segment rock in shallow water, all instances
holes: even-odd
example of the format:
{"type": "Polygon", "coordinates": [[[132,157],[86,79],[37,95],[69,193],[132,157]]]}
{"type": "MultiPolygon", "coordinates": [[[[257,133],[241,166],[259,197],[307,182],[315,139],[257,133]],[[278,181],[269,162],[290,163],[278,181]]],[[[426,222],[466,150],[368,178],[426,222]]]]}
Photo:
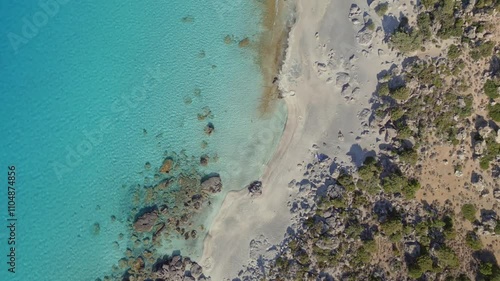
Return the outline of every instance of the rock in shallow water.
{"type": "Polygon", "coordinates": [[[134,224],[134,229],[138,232],[147,232],[151,231],[154,225],[155,225],[158,218],[158,213],[156,210],[151,212],[145,213],[138,218],[134,224]]]}
{"type": "Polygon", "coordinates": [[[211,177],[202,181],[201,185],[201,189],[207,191],[211,193],[216,193],[220,192],[222,188],[222,184],[220,176],[216,175],[216,176],[211,177]]]}
{"type": "Polygon", "coordinates": [[[165,159],[160,169],[160,173],[169,173],[173,167],[174,162],[173,161],[171,158],[166,158],[168,159],[165,159]]]}

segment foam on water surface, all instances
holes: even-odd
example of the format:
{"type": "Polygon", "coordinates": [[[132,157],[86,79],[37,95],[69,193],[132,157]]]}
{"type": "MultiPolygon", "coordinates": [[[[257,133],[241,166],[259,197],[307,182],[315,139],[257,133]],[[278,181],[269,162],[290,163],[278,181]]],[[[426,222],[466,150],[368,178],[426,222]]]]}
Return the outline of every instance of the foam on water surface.
{"type": "MultiPolygon", "coordinates": [[[[202,167],[195,161],[182,169],[194,169],[200,175],[213,172],[221,173],[225,191],[213,201],[212,210],[216,210],[225,192],[243,187],[261,173],[281,135],[286,111],[281,103],[271,117],[261,118],[257,109],[261,93],[262,77],[251,49],[238,47],[237,42],[247,37],[254,41],[259,35],[260,8],[252,1],[206,1],[184,0],[128,2],[114,1],[63,1],[50,13],[36,1],[9,1],[2,4],[1,30],[0,127],[2,133],[0,166],[17,165],[17,213],[16,275],[6,272],[8,247],[5,232],[0,232],[0,277],[10,280],[93,280],[109,273],[131,244],[127,219],[140,207],[133,204],[134,188],[155,184],[154,170],[159,168],[166,155],[185,153],[188,158],[209,155],[211,160],[208,166],[202,167]],[[26,22],[40,21],[41,12],[47,15],[47,21],[32,31],[26,22]],[[211,121],[216,129],[210,136],[205,134],[204,127],[211,121]],[[22,43],[11,44],[12,33],[23,38],[22,43]],[[228,45],[223,40],[229,33],[236,41],[228,45]],[[197,117],[210,111],[205,118],[197,117]],[[152,167],[145,169],[147,161],[152,167]]],[[[164,251],[178,248],[196,257],[201,253],[201,243],[164,245],[164,251]]],[[[1,206],[6,206],[7,189],[1,188],[1,206]]],[[[0,215],[5,220],[7,213],[5,209],[0,215]]]]}

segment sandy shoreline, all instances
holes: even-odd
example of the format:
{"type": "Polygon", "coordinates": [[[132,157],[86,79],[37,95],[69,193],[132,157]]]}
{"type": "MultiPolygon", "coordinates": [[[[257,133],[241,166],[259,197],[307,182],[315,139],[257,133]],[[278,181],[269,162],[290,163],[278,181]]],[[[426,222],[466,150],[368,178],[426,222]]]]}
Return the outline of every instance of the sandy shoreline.
{"type": "MultiPolygon", "coordinates": [[[[343,165],[351,166],[363,160],[366,155],[377,149],[375,145],[379,130],[370,127],[368,118],[371,111],[370,97],[375,90],[377,82],[376,76],[384,67],[385,58],[381,57],[373,46],[382,49],[382,36],[370,33],[374,40],[360,44],[359,33],[363,26],[354,24],[349,14],[352,3],[338,0],[319,0],[297,2],[296,21],[289,34],[287,55],[280,74],[280,89],[285,97],[285,101],[288,108],[288,116],[285,129],[280,143],[261,180],[264,188],[262,196],[253,198],[244,190],[228,193],[204,243],[204,253],[201,261],[207,274],[217,281],[225,280],[234,278],[250,264],[256,265],[258,257],[271,257],[274,253],[268,248],[280,243],[293,219],[290,209],[290,202],[297,194],[297,189],[289,182],[293,180],[300,181],[303,177],[302,164],[311,161],[316,153],[324,153],[343,165]],[[340,73],[346,73],[348,87],[338,86],[336,82],[340,73]]],[[[357,0],[357,5],[362,9],[368,10],[366,2],[357,0]]]]}

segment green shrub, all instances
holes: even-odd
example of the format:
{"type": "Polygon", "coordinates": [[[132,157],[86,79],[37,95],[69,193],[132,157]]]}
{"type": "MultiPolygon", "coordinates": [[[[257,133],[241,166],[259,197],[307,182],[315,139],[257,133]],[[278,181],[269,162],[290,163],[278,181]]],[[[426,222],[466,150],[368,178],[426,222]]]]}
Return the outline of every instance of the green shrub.
{"type": "Polygon", "coordinates": [[[452,60],[456,59],[460,56],[461,52],[457,45],[451,45],[448,50],[448,58],[452,59],[452,60]]]}
{"type": "Polygon", "coordinates": [[[499,122],[500,122],[500,103],[498,103],[492,106],[490,104],[488,107],[488,113],[489,117],[493,119],[494,121],[499,122]]]}
{"type": "Polygon", "coordinates": [[[375,7],[375,9],[376,13],[381,17],[385,15],[388,10],[389,6],[388,3],[382,3],[375,7]]]}
{"type": "Polygon", "coordinates": [[[400,160],[401,160],[406,163],[413,165],[416,165],[418,158],[418,152],[413,149],[407,149],[399,153],[400,160]]]}
{"type": "Polygon", "coordinates": [[[488,262],[484,262],[480,264],[479,271],[483,276],[491,276],[493,273],[493,264],[488,262]]]}
{"type": "Polygon", "coordinates": [[[375,30],[375,26],[374,22],[370,20],[371,21],[367,22],[365,26],[370,30],[373,31],[375,30]]]}
{"type": "Polygon", "coordinates": [[[381,227],[385,234],[389,236],[395,235],[401,233],[403,229],[403,225],[399,217],[395,217],[388,220],[381,224],[381,227]]]}
{"type": "Polygon", "coordinates": [[[399,107],[393,107],[395,108],[391,108],[391,119],[393,120],[397,120],[404,116],[405,112],[405,110],[403,108],[399,107]]]}
{"type": "Polygon", "coordinates": [[[478,50],[471,50],[470,53],[471,58],[476,61],[482,58],[481,57],[481,56],[478,50]]]}
{"type": "Polygon", "coordinates": [[[383,179],[382,184],[382,185],[384,192],[389,193],[398,193],[402,192],[403,186],[407,184],[407,180],[404,176],[399,173],[393,173],[383,179]]]}
{"type": "Polygon", "coordinates": [[[457,268],[460,264],[457,256],[454,251],[447,247],[443,247],[437,251],[437,256],[439,260],[439,264],[441,268],[457,268]]]}
{"type": "Polygon", "coordinates": [[[443,219],[444,224],[445,224],[443,228],[443,232],[445,236],[445,238],[451,240],[451,239],[455,239],[456,235],[456,232],[454,228],[453,218],[449,216],[445,216],[443,219]]]}
{"type": "Polygon", "coordinates": [[[368,263],[371,259],[373,253],[368,252],[364,246],[361,246],[356,252],[356,253],[354,256],[352,261],[355,265],[360,266],[368,263]]]}
{"type": "Polygon", "coordinates": [[[415,264],[411,264],[413,265],[409,265],[408,270],[408,276],[414,279],[417,279],[421,277],[423,273],[421,268],[417,265],[415,264]]]}
{"type": "Polygon", "coordinates": [[[363,232],[364,228],[357,222],[355,222],[351,224],[345,229],[345,233],[348,237],[353,238],[359,238],[360,234],[363,232]]]}
{"type": "Polygon", "coordinates": [[[430,39],[432,36],[432,29],[431,31],[432,26],[432,22],[429,14],[424,12],[418,15],[417,20],[417,25],[420,33],[423,37],[425,39],[430,39]]]}
{"type": "Polygon", "coordinates": [[[497,155],[500,155],[500,144],[499,144],[495,141],[494,137],[490,137],[485,140],[486,142],[486,150],[483,154],[482,158],[480,160],[480,165],[481,169],[486,170],[489,168],[490,164],[491,161],[495,159],[497,155]]]}
{"type": "Polygon", "coordinates": [[[459,37],[461,36],[463,32],[463,28],[462,27],[464,23],[462,19],[454,19],[453,16],[446,15],[442,17],[441,18],[441,28],[437,33],[438,36],[443,39],[448,39],[454,37],[459,37]]]}
{"type": "Polygon", "coordinates": [[[347,202],[342,198],[336,198],[332,200],[332,206],[338,209],[343,209],[347,208],[347,202]]]}
{"type": "Polygon", "coordinates": [[[401,87],[399,87],[391,91],[391,96],[397,100],[404,100],[408,99],[410,95],[410,91],[407,87],[403,86],[401,87]]]}
{"type": "Polygon", "coordinates": [[[344,187],[347,191],[354,191],[355,189],[355,183],[354,183],[352,175],[346,172],[341,172],[337,179],[338,183],[344,187]]]}
{"type": "Polygon", "coordinates": [[[492,52],[495,45],[494,42],[490,41],[486,42],[484,42],[477,47],[479,54],[482,57],[488,57],[492,55],[492,52]]]}
{"type": "Polygon", "coordinates": [[[405,186],[403,186],[402,192],[406,199],[414,199],[417,191],[421,188],[420,183],[416,180],[409,180],[405,186]]]}
{"type": "Polygon", "coordinates": [[[465,216],[463,217],[471,222],[472,222],[476,220],[476,212],[477,212],[476,208],[474,204],[464,204],[461,209],[462,215],[465,216]]]}
{"type": "Polygon", "coordinates": [[[482,159],[481,157],[479,164],[480,164],[480,168],[483,170],[488,170],[490,165],[490,161],[492,161],[488,158],[484,157],[482,159]]]}
{"type": "Polygon", "coordinates": [[[379,176],[381,171],[381,167],[373,157],[367,157],[364,162],[362,166],[358,169],[358,174],[362,180],[369,182],[374,180],[378,181],[379,176]]]}
{"type": "Polygon", "coordinates": [[[364,247],[368,253],[375,254],[377,252],[378,248],[376,242],[373,240],[366,240],[368,241],[364,241],[364,247]]]}
{"type": "Polygon", "coordinates": [[[389,95],[390,92],[388,83],[387,82],[385,83],[380,83],[379,86],[378,91],[377,91],[380,97],[381,96],[385,96],[389,95]]]}
{"type": "Polygon", "coordinates": [[[413,134],[413,132],[408,126],[404,124],[401,124],[397,126],[398,137],[402,139],[406,139],[410,138],[413,134]]]}
{"type": "Polygon", "coordinates": [[[469,247],[474,250],[480,250],[484,247],[483,246],[480,239],[479,238],[474,232],[468,232],[466,236],[466,242],[469,247]]]}
{"type": "Polygon", "coordinates": [[[407,33],[403,31],[399,30],[392,35],[390,40],[391,44],[402,52],[405,53],[413,52],[414,51],[420,49],[420,48],[422,44],[422,38],[421,34],[417,32],[407,33]]]}
{"type": "Polygon", "coordinates": [[[440,0],[422,0],[421,2],[424,6],[424,7],[428,9],[430,8],[434,8],[434,7],[437,3],[440,0]]]}
{"type": "Polygon", "coordinates": [[[417,258],[417,263],[422,272],[424,272],[431,271],[433,268],[433,263],[432,258],[427,254],[425,254],[417,258]]]}
{"type": "Polygon", "coordinates": [[[483,87],[484,92],[489,98],[494,99],[498,98],[499,97],[498,88],[499,86],[492,80],[488,79],[485,83],[483,87]]]}

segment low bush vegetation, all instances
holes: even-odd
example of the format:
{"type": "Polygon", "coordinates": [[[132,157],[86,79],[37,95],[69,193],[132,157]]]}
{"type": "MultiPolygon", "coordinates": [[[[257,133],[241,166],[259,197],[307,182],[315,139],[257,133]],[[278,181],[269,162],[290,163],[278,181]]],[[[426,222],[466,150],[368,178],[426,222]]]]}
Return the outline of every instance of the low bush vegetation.
{"type": "Polygon", "coordinates": [[[464,204],[461,209],[461,212],[464,218],[472,222],[476,220],[476,214],[477,210],[474,204],[464,204]]]}
{"type": "Polygon", "coordinates": [[[382,16],[384,16],[387,12],[389,7],[388,3],[382,3],[377,6],[376,6],[375,10],[377,14],[377,15],[382,16]]]}
{"type": "Polygon", "coordinates": [[[500,86],[493,81],[494,80],[488,79],[485,83],[483,88],[484,92],[489,98],[494,99],[498,98],[499,96],[498,89],[499,87],[500,86]]]}

